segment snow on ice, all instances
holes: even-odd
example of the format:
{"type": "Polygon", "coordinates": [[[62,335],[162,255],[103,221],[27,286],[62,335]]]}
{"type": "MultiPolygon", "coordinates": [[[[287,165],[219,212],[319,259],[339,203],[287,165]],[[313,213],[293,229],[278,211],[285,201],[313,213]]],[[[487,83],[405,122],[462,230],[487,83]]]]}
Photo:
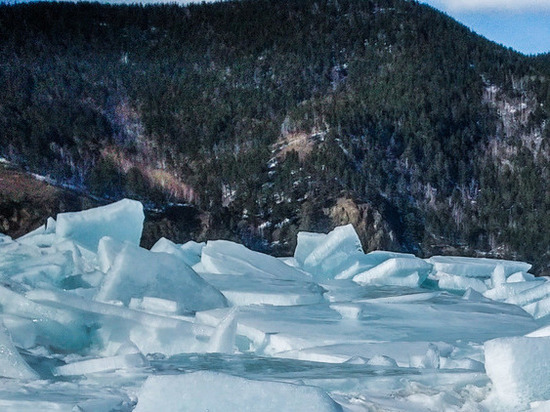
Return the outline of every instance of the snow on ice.
{"type": "Polygon", "coordinates": [[[160,411],[238,411],[253,410],[304,411],[308,410],[473,411],[548,410],[550,399],[549,381],[550,343],[550,283],[546,277],[534,278],[529,263],[490,259],[436,256],[425,260],[403,253],[377,251],[365,254],[352,225],[339,227],[327,234],[299,232],[294,257],[276,258],[247,249],[243,245],[223,240],[178,245],[163,237],[149,250],[139,247],[144,218],[142,204],[128,199],[103,207],[75,213],[64,213],[17,240],[0,234],[0,410],[160,411]]]}

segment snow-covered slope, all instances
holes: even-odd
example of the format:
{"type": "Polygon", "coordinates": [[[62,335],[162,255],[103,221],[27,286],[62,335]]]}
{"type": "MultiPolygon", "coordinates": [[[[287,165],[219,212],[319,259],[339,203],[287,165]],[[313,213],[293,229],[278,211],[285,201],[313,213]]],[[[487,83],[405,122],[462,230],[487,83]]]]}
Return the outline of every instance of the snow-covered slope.
{"type": "Polygon", "coordinates": [[[17,240],[0,235],[0,383],[0,408],[7,410],[183,410],[237,411],[250,410],[343,410],[464,411],[544,409],[550,402],[550,392],[544,382],[549,381],[550,282],[527,273],[530,264],[500,260],[442,257],[423,260],[410,255],[379,251],[364,255],[352,226],[341,227],[328,234],[299,233],[295,257],[279,259],[248,250],[244,246],[222,240],[178,245],[164,239],[149,251],[136,246],[143,221],[139,202],[125,200],[106,207],[50,219],[48,224],[17,240]]]}

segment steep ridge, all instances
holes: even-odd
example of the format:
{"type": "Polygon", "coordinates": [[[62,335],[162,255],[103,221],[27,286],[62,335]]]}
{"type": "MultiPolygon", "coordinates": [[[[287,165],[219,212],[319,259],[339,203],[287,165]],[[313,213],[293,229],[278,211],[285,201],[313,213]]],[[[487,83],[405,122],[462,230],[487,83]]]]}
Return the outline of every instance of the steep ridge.
{"type": "Polygon", "coordinates": [[[441,252],[526,259],[537,273],[548,273],[550,237],[550,167],[550,68],[547,55],[528,57],[489,42],[443,14],[411,0],[290,0],[282,1],[252,0],[186,6],[115,6],[95,4],[35,4],[0,6],[0,89],[0,155],[30,170],[105,198],[134,197],[152,206],[170,201],[191,204],[201,212],[202,227],[210,230],[209,237],[231,238],[253,248],[280,254],[292,251],[297,230],[328,230],[341,223],[354,223],[366,249],[391,249],[429,255],[441,252]]]}

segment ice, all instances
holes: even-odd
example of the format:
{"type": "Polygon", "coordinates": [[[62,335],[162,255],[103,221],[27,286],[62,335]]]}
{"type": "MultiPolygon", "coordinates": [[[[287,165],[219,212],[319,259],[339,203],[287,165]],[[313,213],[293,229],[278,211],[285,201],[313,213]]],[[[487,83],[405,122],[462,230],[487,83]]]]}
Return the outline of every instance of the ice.
{"type": "Polygon", "coordinates": [[[524,310],[532,315],[535,319],[539,319],[544,318],[550,314],[550,296],[545,298],[529,304],[522,306],[524,310]]]}
{"type": "Polygon", "coordinates": [[[142,299],[138,298],[131,298],[129,305],[130,309],[142,310],[142,311],[160,314],[175,315],[179,313],[178,303],[174,301],[170,300],[163,299],[145,296],[142,299]]]}
{"type": "Polygon", "coordinates": [[[32,286],[38,286],[55,285],[75,273],[73,254],[69,251],[65,252],[32,258],[25,260],[17,267],[13,265],[12,269],[17,269],[17,273],[13,273],[10,278],[20,283],[32,286]]]}
{"type": "Polygon", "coordinates": [[[297,236],[297,243],[296,248],[294,253],[294,257],[299,265],[303,266],[306,259],[317,247],[325,241],[327,234],[322,233],[304,232],[299,232],[297,236]]]}
{"type": "Polygon", "coordinates": [[[475,290],[471,288],[468,288],[464,294],[462,299],[469,300],[475,302],[490,302],[490,299],[483,296],[484,295],[475,290]]]}
{"type": "Polygon", "coordinates": [[[143,227],[144,215],[142,203],[128,199],[125,199],[108,205],[79,212],[75,212],[61,213],[57,215],[56,230],[56,236],[59,238],[67,238],[72,240],[84,247],[92,251],[96,251],[100,239],[105,236],[109,236],[120,242],[127,241],[137,245],[139,244],[143,227]]]}
{"type": "Polygon", "coordinates": [[[547,277],[534,278],[527,263],[488,259],[435,257],[425,261],[408,254],[380,251],[364,254],[352,226],[341,227],[328,234],[300,233],[295,257],[275,258],[227,241],[190,242],[180,245],[161,238],[150,251],[137,246],[138,236],[128,240],[120,223],[125,219],[140,223],[132,201],[125,201],[128,210],[112,221],[112,209],[125,209],[121,205],[81,213],[53,221],[17,240],[0,235],[0,317],[1,375],[11,376],[0,384],[0,410],[133,410],[164,409],[185,395],[188,402],[174,406],[191,409],[210,406],[224,410],[260,409],[291,410],[334,408],[352,411],[372,410],[413,411],[438,410],[474,411],[543,410],[550,402],[550,394],[544,392],[546,353],[550,337],[550,284],[547,277]],[[64,224],[74,230],[70,236],[59,235],[64,224]],[[88,230],[96,246],[85,245],[88,230]]]}
{"type": "Polygon", "coordinates": [[[524,272],[516,272],[508,277],[506,281],[510,283],[525,282],[531,281],[536,279],[534,275],[524,272]]]}
{"type": "Polygon", "coordinates": [[[356,253],[352,254],[339,266],[334,271],[334,279],[347,279],[352,278],[359,273],[364,272],[392,258],[414,258],[414,255],[402,253],[382,251],[374,251],[367,254],[356,253]]]}
{"type": "Polygon", "coordinates": [[[13,241],[11,237],[4,234],[0,233],[0,247],[4,246],[10,243],[13,243],[13,241]]]}
{"type": "Polygon", "coordinates": [[[341,411],[342,407],[335,402],[323,391],[315,387],[275,382],[253,380],[221,373],[204,371],[174,376],[157,376],[149,377],[138,394],[138,402],[135,411],[140,412],[156,410],[161,410],[166,412],[183,410],[219,412],[232,411],[256,411],[260,409],[265,412],[272,411],[313,411],[317,412],[328,411],[341,411]]]}
{"type": "Polygon", "coordinates": [[[84,360],[71,363],[56,367],[53,373],[56,376],[84,375],[93,373],[111,371],[122,369],[126,369],[144,367],[148,365],[148,363],[144,356],[140,353],[133,353],[131,354],[123,354],[115,356],[102,358],[84,360]]]}
{"type": "Polygon", "coordinates": [[[438,346],[430,342],[428,350],[426,354],[423,358],[420,364],[421,368],[434,369],[439,369],[440,365],[440,352],[438,346]]]}
{"type": "Polygon", "coordinates": [[[45,224],[30,232],[22,236],[17,239],[18,243],[23,244],[39,246],[50,246],[55,242],[55,238],[56,222],[53,218],[49,217],[45,224]]]}
{"type": "MultiPolygon", "coordinates": [[[[168,355],[179,353],[205,351],[205,345],[198,338],[206,341],[212,333],[212,328],[202,325],[196,325],[187,320],[133,310],[125,307],[89,300],[67,292],[57,291],[43,291],[38,290],[27,293],[29,298],[44,305],[54,305],[71,313],[79,313],[91,323],[99,326],[93,341],[98,347],[98,353],[107,356],[113,355],[122,345],[129,341],[133,342],[143,354],[160,353],[168,355]]],[[[91,341],[89,336],[85,344],[90,345],[91,341]]]]}
{"type": "Polygon", "coordinates": [[[312,268],[320,265],[328,258],[333,259],[334,255],[341,254],[345,256],[355,252],[363,252],[361,243],[352,225],[348,223],[348,225],[337,227],[326,236],[306,257],[303,264],[304,268],[312,268]]]}
{"type": "Polygon", "coordinates": [[[490,289],[483,293],[484,296],[491,299],[501,301],[505,301],[512,298],[514,296],[516,296],[533,289],[545,282],[544,280],[538,278],[538,280],[526,282],[521,282],[503,283],[492,289],[490,289]]]}
{"type": "Polygon", "coordinates": [[[392,358],[384,355],[375,355],[375,356],[368,360],[367,364],[373,366],[393,367],[397,367],[398,366],[396,361],[392,358]]]}
{"type": "Polygon", "coordinates": [[[229,312],[221,321],[212,335],[211,335],[207,352],[222,353],[234,353],[235,338],[237,325],[237,315],[238,311],[237,308],[232,308],[229,312]]]}
{"type": "Polygon", "coordinates": [[[421,259],[413,257],[398,257],[388,259],[374,267],[353,277],[354,281],[362,285],[375,284],[379,284],[396,285],[414,287],[419,285],[425,280],[432,269],[432,266],[421,259]]]}
{"type": "Polygon", "coordinates": [[[548,326],[544,326],[530,333],[525,335],[525,336],[530,337],[550,337],[550,325],[546,325],[548,326]]]}
{"type": "MultiPolygon", "coordinates": [[[[3,313],[16,317],[32,321],[35,327],[30,327],[27,321],[25,331],[30,334],[26,339],[33,340],[38,344],[57,350],[72,352],[77,352],[83,350],[90,344],[91,338],[90,324],[72,311],[64,309],[47,306],[32,301],[23,296],[8,289],[0,286],[0,303],[3,313]]],[[[20,341],[23,347],[25,344],[20,341]]],[[[18,333],[14,333],[16,338],[18,333]]],[[[14,323],[8,323],[10,326],[14,323]]]]}
{"type": "Polygon", "coordinates": [[[242,245],[233,242],[222,240],[208,241],[206,245],[202,250],[202,255],[201,262],[204,271],[208,273],[241,275],[244,274],[260,274],[270,276],[276,279],[297,280],[307,280],[307,276],[301,272],[287,265],[276,258],[248,249],[242,245]]]}
{"type": "Polygon", "coordinates": [[[435,272],[443,272],[449,274],[469,277],[490,278],[497,266],[501,266],[505,276],[507,276],[521,271],[528,272],[531,267],[531,264],[523,262],[494,259],[482,258],[456,257],[454,256],[434,256],[426,260],[433,265],[435,272]]]}
{"type": "MultiPolygon", "coordinates": [[[[368,342],[384,342],[383,347],[389,347],[391,342],[424,342],[427,336],[434,342],[441,341],[453,343],[458,340],[482,343],[489,338],[529,333],[537,327],[533,319],[520,308],[495,302],[472,302],[445,294],[421,293],[412,298],[392,301],[385,298],[367,299],[353,303],[353,320],[341,315],[346,312],[341,303],[325,303],[304,306],[276,307],[248,306],[239,309],[237,333],[247,337],[252,343],[251,350],[263,355],[291,357],[310,360],[320,360],[315,354],[323,353],[323,362],[330,358],[342,362],[354,355],[369,357],[378,354],[386,355],[396,359],[400,356],[405,356],[408,363],[408,344],[399,344],[395,353],[338,352],[344,345],[353,345],[354,351],[369,347],[368,342]],[[422,315],[410,316],[420,308],[424,308],[422,315]],[[326,353],[318,350],[323,347],[328,348],[326,353]],[[449,324],[453,325],[452,329],[447,328],[449,324]],[[443,306],[438,302],[447,302],[443,306]],[[310,355],[304,357],[307,350],[310,355]]],[[[197,320],[214,328],[226,314],[225,309],[197,313],[197,320]]],[[[418,354],[423,356],[428,348],[424,345],[418,354]]]]}
{"type": "MultiPolygon", "coordinates": [[[[550,297],[550,282],[546,281],[541,284],[536,285],[536,287],[530,288],[526,290],[507,299],[506,300],[507,303],[524,306],[531,303],[544,298],[550,297]]],[[[531,283],[529,281],[529,286],[531,283]]]]}
{"type": "Polygon", "coordinates": [[[7,314],[2,315],[3,322],[10,335],[13,342],[17,347],[27,349],[34,347],[37,342],[37,328],[33,320],[7,314]]]}
{"type": "Polygon", "coordinates": [[[304,232],[298,233],[298,242],[294,257],[299,267],[312,274],[316,280],[323,281],[330,279],[347,279],[364,272],[392,258],[414,258],[414,255],[393,252],[377,251],[364,254],[358,237],[352,225],[348,225],[335,228],[330,234],[323,234],[304,232]]]}
{"type": "Polygon", "coordinates": [[[503,404],[508,410],[524,408],[532,401],[541,401],[550,400],[550,386],[546,384],[550,379],[550,370],[543,359],[547,359],[550,342],[550,337],[511,337],[491,340],[485,343],[484,347],[485,353],[485,369],[493,384],[494,398],[503,404]]]}
{"type": "Polygon", "coordinates": [[[530,409],[528,409],[532,412],[546,412],[550,410],[550,401],[537,401],[535,402],[531,402],[530,405],[530,409]]]}
{"type": "Polygon", "coordinates": [[[360,304],[346,303],[338,303],[336,304],[331,304],[329,307],[340,314],[343,319],[359,319],[363,315],[362,311],[362,307],[360,304]]]}
{"type": "Polygon", "coordinates": [[[436,280],[439,288],[452,291],[465,291],[470,289],[482,293],[486,291],[488,287],[482,279],[466,277],[458,275],[452,275],[441,272],[437,272],[430,277],[436,280]]]}
{"type": "Polygon", "coordinates": [[[349,225],[337,227],[327,235],[305,232],[298,233],[298,242],[294,257],[304,270],[313,275],[315,279],[327,279],[334,278],[335,276],[351,266],[357,265],[356,260],[358,256],[364,256],[360,241],[352,225],[349,225]]]}
{"type": "Polygon", "coordinates": [[[493,288],[499,287],[501,285],[505,283],[506,283],[506,272],[504,266],[501,264],[497,264],[493,271],[491,275],[491,281],[493,288]]]}
{"type": "Polygon", "coordinates": [[[201,259],[201,255],[204,244],[198,243],[192,241],[180,246],[165,238],[161,238],[155,243],[151,249],[152,252],[162,252],[171,254],[180,259],[188,265],[192,266],[198,263],[201,259]]]}
{"type": "Polygon", "coordinates": [[[96,300],[104,302],[119,301],[125,305],[129,304],[131,299],[148,297],[164,299],[176,302],[181,313],[227,306],[227,302],[224,296],[216,289],[201,278],[188,266],[176,257],[166,253],[154,253],[131,244],[126,243],[116,257],[97,293],[96,300]]]}
{"type": "Polygon", "coordinates": [[[205,242],[189,241],[179,247],[185,252],[190,262],[190,266],[191,266],[201,261],[202,250],[206,244],[205,242]]]}
{"type": "Polygon", "coordinates": [[[260,272],[252,274],[244,274],[237,276],[233,275],[213,274],[203,273],[202,277],[219,290],[220,290],[232,305],[241,306],[256,304],[283,306],[300,305],[317,303],[323,301],[323,294],[325,290],[317,284],[306,281],[281,279],[277,279],[260,272]]]}
{"type": "Polygon", "coordinates": [[[107,273],[109,269],[113,266],[116,256],[121,252],[124,247],[124,243],[116,240],[109,236],[106,236],[101,238],[98,244],[97,253],[97,259],[99,264],[99,268],[103,273],[107,273]]]}
{"type": "Polygon", "coordinates": [[[20,355],[11,340],[9,334],[4,325],[0,321],[0,377],[20,379],[34,379],[38,378],[37,372],[33,371],[20,355]]]}

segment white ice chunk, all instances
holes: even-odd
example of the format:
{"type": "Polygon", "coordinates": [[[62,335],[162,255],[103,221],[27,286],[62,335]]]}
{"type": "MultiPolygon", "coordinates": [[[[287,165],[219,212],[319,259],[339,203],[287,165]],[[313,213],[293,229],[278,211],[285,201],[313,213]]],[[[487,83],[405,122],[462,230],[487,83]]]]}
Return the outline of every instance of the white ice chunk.
{"type": "Polygon", "coordinates": [[[13,239],[10,236],[0,233],[0,247],[6,246],[8,244],[13,243],[13,239]]]}
{"type": "Polygon", "coordinates": [[[497,264],[493,271],[491,275],[491,280],[493,288],[495,288],[505,283],[506,283],[506,274],[504,266],[501,264],[497,264]]]}
{"type": "Polygon", "coordinates": [[[297,243],[296,248],[294,253],[294,257],[299,264],[303,266],[306,259],[321,243],[325,241],[327,234],[322,233],[304,232],[299,232],[297,235],[297,243]]]}
{"type": "Polygon", "coordinates": [[[322,302],[324,289],[317,284],[312,282],[281,279],[277,279],[259,272],[254,274],[245,274],[238,276],[233,275],[213,274],[203,273],[202,277],[216,288],[220,290],[232,305],[241,306],[257,304],[281,306],[302,305],[317,303],[322,302]]]}
{"type": "Polygon", "coordinates": [[[494,396],[510,410],[528,405],[531,401],[550,400],[550,385],[546,384],[550,379],[550,369],[544,360],[548,358],[548,349],[550,345],[550,337],[511,337],[491,340],[485,343],[484,347],[485,353],[485,366],[487,374],[493,383],[494,396]]]}
{"type": "Polygon", "coordinates": [[[460,369],[481,372],[485,371],[483,362],[478,361],[470,358],[452,359],[444,357],[440,357],[440,369],[460,369]]]}
{"type": "Polygon", "coordinates": [[[304,245],[298,245],[295,255],[297,262],[303,261],[302,267],[316,278],[321,279],[328,279],[333,278],[337,275],[350,267],[358,264],[352,260],[357,256],[364,256],[362,247],[359,239],[352,225],[349,225],[337,227],[327,235],[323,236],[319,236],[312,234],[306,234],[298,237],[304,245]]]}
{"type": "Polygon", "coordinates": [[[0,322],[0,377],[20,379],[35,379],[39,377],[34,370],[30,367],[20,355],[13,344],[7,331],[2,322],[0,322]]]}
{"type": "Polygon", "coordinates": [[[22,244],[33,245],[41,247],[45,247],[50,246],[55,242],[55,236],[56,222],[53,218],[49,217],[45,224],[30,232],[18,238],[17,241],[22,244]]]}
{"type": "Polygon", "coordinates": [[[525,335],[527,337],[550,337],[550,325],[548,325],[543,327],[542,327],[530,333],[525,335]]]}
{"type": "Polygon", "coordinates": [[[504,301],[512,297],[534,288],[545,282],[542,280],[536,280],[538,281],[525,282],[521,282],[503,283],[492,289],[490,289],[483,293],[484,296],[493,300],[504,301]]]}
{"type": "Polygon", "coordinates": [[[315,387],[268,381],[257,381],[215,372],[202,371],[187,374],[167,376],[150,376],[142,387],[138,395],[138,403],[134,412],[155,411],[171,412],[184,410],[195,411],[224,412],[229,411],[254,411],[261,410],[265,412],[304,411],[302,412],[342,411],[341,406],[332,400],[324,391],[315,387]]]}
{"type": "Polygon", "coordinates": [[[465,291],[471,289],[481,293],[485,292],[487,290],[487,286],[482,279],[465,277],[464,276],[447,274],[443,272],[437,272],[430,277],[438,281],[438,287],[442,289],[453,291],[465,291]]]}
{"type": "Polygon", "coordinates": [[[207,352],[232,354],[234,352],[235,338],[237,326],[237,318],[238,308],[232,308],[228,313],[221,321],[210,338],[209,345],[207,352]]]}
{"type": "Polygon", "coordinates": [[[550,296],[550,282],[546,281],[536,287],[532,288],[506,299],[506,303],[508,303],[523,306],[534,302],[550,296]]]}
{"type": "Polygon", "coordinates": [[[358,283],[363,285],[370,284],[377,284],[398,285],[414,287],[419,285],[425,280],[432,269],[432,265],[421,259],[410,257],[401,257],[399,258],[391,258],[369,270],[354,276],[353,280],[358,283]]]}
{"type": "Polygon", "coordinates": [[[532,412],[548,412],[550,409],[550,400],[548,401],[539,401],[531,402],[529,411],[532,412]]]}
{"type": "Polygon", "coordinates": [[[425,355],[421,362],[421,367],[428,369],[439,369],[440,365],[440,352],[438,346],[434,344],[430,343],[428,350],[425,355]]]}
{"type": "Polygon", "coordinates": [[[130,303],[131,298],[142,298],[146,296],[175,301],[182,312],[208,309],[227,306],[227,301],[221,293],[194,272],[190,267],[174,256],[166,253],[154,253],[134,245],[126,243],[109,270],[96,296],[96,300],[106,302],[117,300],[126,305],[130,303]]]}
{"type": "Polygon", "coordinates": [[[358,304],[350,303],[333,303],[329,307],[339,313],[343,319],[359,319],[362,315],[362,306],[358,304]]]}
{"type": "Polygon", "coordinates": [[[145,296],[143,299],[137,298],[131,298],[129,305],[129,309],[141,310],[147,312],[162,314],[172,315],[176,315],[179,311],[177,302],[170,300],[163,299],[145,296]]]}
{"type": "Polygon", "coordinates": [[[123,200],[104,206],[79,212],[72,212],[57,214],[56,235],[59,238],[68,238],[76,242],[86,248],[92,251],[96,251],[100,239],[105,236],[110,236],[114,239],[120,241],[127,241],[137,245],[140,241],[143,226],[144,216],[143,207],[140,202],[128,199],[123,200]]]}
{"type": "Polygon", "coordinates": [[[294,268],[298,268],[301,266],[298,262],[294,257],[278,257],[278,259],[287,265],[292,267],[294,268]]]}
{"type": "Polygon", "coordinates": [[[121,252],[124,247],[124,243],[116,240],[109,236],[105,236],[100,239],[98,244],[97,253],[97,259],[99,264],[99,268],[101,272],[106,273],[110,269],[114,262],[117,255],[121,252]]]}
{"type": "Polygon", "coordinates": [[[364,272],[392,258],[414,258],[415,256],[411,254],[383,251],[374,251],[367,254],[355,253],[350,254],[347,259],[334,269],[329,276],[338,279],[349,279],[362,272],[364,272]]]}
{"type": "Polygon", "coordinates": [[[467,289],[463,296],[463,300],[468,300],[474,302],[488,302],[492,301],[490,299],[483,296],[484,295],[475,290],[471,288],[470,288],[468,289],[467,289]]]}
{"type": "Polygon", "coordinates": [[[366,363],[369,365],[373,366],[394,367],[398,367],[397,363],[393,358],[383,355],[377,355],[373,357],[366,363]]]}
{"type": "Polygon", "coordinates": [[[181,250],[185,253],[188,260],[190,262],[189,265],[192,266],[196,264],[201,261],[202,250],[206,244],[205,242],[188,241],[184,244],[180,246],[181,250]]]}
{"type": "Polygon", "coordinates": [[[449,274],[472,277],[490,278],[493,272],[498,265],[502,265],[505,275],[510,275],[516,272],[521,271],[527,272],[532,266],[528,263],[522,262],[483,258],[458,257],[454,256],[434,256],[426,260],[434,266],[434,271],[439,271],[449,274]]]}
{"type": "Polygon", "coordinates": [[[130,354],[123,354],[115,356],[102,358],[90,359],[69,363],[55,368],[53,372],[54,376],[84,375],[92,373],[103,372],[142,367],[148,366],[148,363],[144,356],[140,353],[132,353],[130,354]]]}
{"type": "Polygon", "coordinates": [[[3,314],[2,316],[3,322],[11,337],[14,344],[21,348],[28,349],[33,347],[36,345],[37,333],[37,328],[33,320],[24,318],[18,316],[3,314]]]}
{"type": "Polygon", "coordinates": [[[36,342],[44,346],[66,351],[77,351],[89,346],[90,342],[89,326],[85,320],[72,311],[43,305],[32,301],[19,294],[0,286],[0,304],[4,313],[30,320],[34,323],[36,332],[36,342]]]}
{"type": "Polygon", "coordinates": [[[530,314],[536,319],[540,319],[550,315],[550,296],[524,306],[522,307],[526,312],[530,314]]]}
{"type": "Polygon", "coordinates": [[[200,261],[200,256],[202,248],[201,244],[194,242],[189,242],[184,245],[180,246],[167,239],[163,237],[155,243],[151,249],[152,252],[161,252],[171,254],[186,263],[187,265],[192,266],[200,261]]]}
{"type": "MultiPolygon", "coordinates": [[[[118,342],[114,350],[118,349],[121,344],[130,340],[135,343],[142,353],[162,353],[168,355],[173,355],[177,353],[198,352],[204,351],[204,345],[197,340],[198,336],[206,338],[211,335],[212,329],[203,325],[196,325],[186,320],[138,311],[121,306],[88,300],[68,292],[35,290],[28,293],[28,297],[32,300],[75,310],[82,313],[86,318],[101,326],[98,332],[108,357],[114,353],[109,351],[109,346],[114,342],[118,342]]],[[[60,337],[67,339],[66,335],[60,337]]]]}
{"type": "Polygon", "coordinates": [[[201,260],[202,266],[205,272],[221,274],[232,274],[239,275],[247,273],[251,274],[258,273],[267,275],[279,279],[302,280],[307,280],[307,276],[301,272],[287,265],[276,258],[268,255],[253,251],[239,244],[233,242],[222,240],[208,241],[206,245],[202,250],[202,256],[201,260]]]}
{"type": "Polygon", "coordinates": [[[523,282],[532,281],[536,279],[537,278],[533,275],[529,273],[523,272],[517,272],[507,277],[506,281],[510,283],[523,282]]]}
{"type": "Polygon", "coordinates": [[[348,225],[337,227],[326,236],[321,243],[318,244],[304,260],[304,268],[311,268],[319,265],[327,258],[333,259],[331,255],[337,254],[335,253],[347,254],[355,252],[363,252],[362,246],[355,230],[351,224],[348,225]]]}
{"type": "Polygon", "coordinates": [[[368,361],[369,363],[369,359],[366,358],[358,355],[355,355],[351,357],[344,362],[342,362],[346,364],[357,365],[363,365],[367,364],[368,361]]]}

